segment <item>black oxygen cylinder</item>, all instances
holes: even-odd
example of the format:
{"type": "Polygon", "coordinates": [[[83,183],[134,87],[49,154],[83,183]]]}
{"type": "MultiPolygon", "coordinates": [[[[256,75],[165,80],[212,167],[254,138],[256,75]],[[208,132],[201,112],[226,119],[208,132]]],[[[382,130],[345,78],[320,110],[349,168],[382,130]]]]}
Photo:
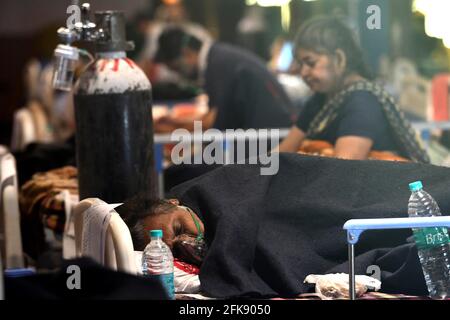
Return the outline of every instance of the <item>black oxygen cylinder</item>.
{"type": "Polygon", "coordinates": [[[124,20],[122,13],[109,11],[96,14],[97,26],[103,26],[110,38],[96,43],[96,60],[90,64],[80,77],[75,88],[76,145],[80,200],[90,197],[97,197],[109,203],[122,202],[139,193],[144,193],[150,197],[157,197],[156,176],[154,169],[152,111],[152,93],[150,83],[142,70],[131,60],[126,57],[125,50],[129,49],[129,44],[125,41],[124,20]]]}

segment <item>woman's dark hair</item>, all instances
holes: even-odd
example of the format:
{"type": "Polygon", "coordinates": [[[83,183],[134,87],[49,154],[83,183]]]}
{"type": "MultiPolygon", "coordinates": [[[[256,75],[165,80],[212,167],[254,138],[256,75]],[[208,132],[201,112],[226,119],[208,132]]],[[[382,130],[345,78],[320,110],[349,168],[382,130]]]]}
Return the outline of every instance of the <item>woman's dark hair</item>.
{"type": "Polygon", "coordinates": [[[149,197],[141,193],[127,200],[120,206],[116,208],[116,210],[129,228],[135,250],[142,251],[148,243],[147,242],[147,237],[145,236],[148,231],[145,226],[144,219],[149,216],[165,212],[169,212],[177,207],[175,205],[165,200],[149,197]]]}
{"type": "Polygon", "coordinates": [[[322,54],[332,55],[340,48],[346,56],[347,66],[347,72],[354,72],[368,79],[373,78],[364,58],[363,50],[357,40],[354,32],[338,17],[328,17],[320,16],[307,21],[302,25],[295,38],[294,57],[300,48],[313,51],[322,54]]]}
{"type": "Polygon", "coordinates": [[[170,62],[180,57],[182,53],[182,49],[186,47],[198,51],[202,48],[202,42],[198,38],[182,29],[181,27],[174,26],[172,27],[168,27],[163,31],[159,37],[158,42],[158,49],[154,59],[155,62],[161,62],[163,63],[170,62]]]}

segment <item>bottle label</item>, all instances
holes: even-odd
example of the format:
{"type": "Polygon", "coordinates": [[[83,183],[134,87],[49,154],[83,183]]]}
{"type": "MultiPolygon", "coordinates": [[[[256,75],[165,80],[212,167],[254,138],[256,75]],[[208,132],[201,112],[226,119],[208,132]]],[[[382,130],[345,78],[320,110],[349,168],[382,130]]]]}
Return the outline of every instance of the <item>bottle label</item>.
{"type": "Polygon", "coordinates": [[[162,284],[168,295],[170,300],[175,300],[174,278],[174,273],[170,273],[166,274],[162,274],[156,275],[149,274],[144,277],[156,279],[158,281],[162,284]]]}
{"type": "Polygon", "coordinates": [[[448,229],[444,227],[432,227],[430,228],[414,229],[414,235],[416,244],[419,249],[426,249],[432,247],[450,243],[450,239],[448,229]]]}

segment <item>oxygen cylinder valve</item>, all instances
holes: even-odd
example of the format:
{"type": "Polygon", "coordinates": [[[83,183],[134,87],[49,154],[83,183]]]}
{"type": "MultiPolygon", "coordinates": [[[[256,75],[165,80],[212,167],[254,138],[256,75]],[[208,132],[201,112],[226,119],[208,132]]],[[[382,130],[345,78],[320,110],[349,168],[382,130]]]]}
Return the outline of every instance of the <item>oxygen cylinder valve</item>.
{"type": "MultiPolygon", "coordinates": [[[[87,51],[73,46],[72,43],[78,41],[93,42],[98,45],[109,40],[111,34],[114,34],[114,30],[110,30],[115,26],[115,23],[107,24],[103,23],[99,27],[90,20],[90,3],[83,3],[81,7],[81,19],[72,26],[64,27],[59,28],[57,32],[59,38],[62,43],[58,45],[54,52],[54,67],[52,84],[54,89],[69,91],[72,89],[75,71],[80,54],[88,57],[92,61],[94,60],[93,56],[87,51]]],[[[106,17],[103,21],[114,21],[114,11],[108,11],[102,14],[106,17]]],[[[128,42],[127,46],[131,48],[134,47],[128,42]]]]}

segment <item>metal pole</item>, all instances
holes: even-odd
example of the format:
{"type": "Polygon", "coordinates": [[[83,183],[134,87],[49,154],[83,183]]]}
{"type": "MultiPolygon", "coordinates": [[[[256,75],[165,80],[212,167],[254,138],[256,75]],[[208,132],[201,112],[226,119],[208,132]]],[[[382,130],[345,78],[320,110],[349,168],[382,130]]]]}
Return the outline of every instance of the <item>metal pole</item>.
{"type": "Polygon", "coordinates": [[[355,280],[355,272],[354,247],[353,243],[348,245],[349,265],[349,289],[350,299],[352,300],[356,300],[355,280]]]}
{"type": "Polygon", "coordinates": [[[160,199],[164,199],[165,198],[165,194],[164,189],[165,189],[164,182],[164,174],[165,173],[162,172],[158,173],[158,194],[160,199]]]}
{"type": "Polygon", "coordinates": [[[160,198],[160,199],[164,199],[165,194],[164,191],[165,188],[164,183],[164,145],[159,143],[158,143],[154,145],[155,151],[155,157],[154,161],[156,162],[155,165],[156,170],[157,174],[158,184],[158,194],[160,198]]]}

